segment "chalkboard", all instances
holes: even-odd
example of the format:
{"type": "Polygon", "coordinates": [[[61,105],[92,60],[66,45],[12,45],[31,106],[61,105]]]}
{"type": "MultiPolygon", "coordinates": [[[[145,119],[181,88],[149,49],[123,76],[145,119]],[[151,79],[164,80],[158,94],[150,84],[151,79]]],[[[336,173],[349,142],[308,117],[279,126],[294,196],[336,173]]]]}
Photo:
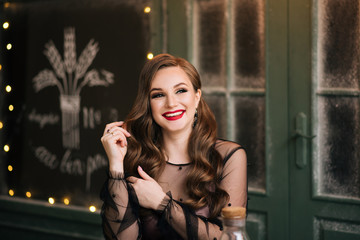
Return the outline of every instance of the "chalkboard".
{"type": "Polygon", "coordinates": [[[22,20],[17,22],[18,28],[23,30],[19,33],[8,34],[8,38],[22,38],[24,51],[16,53],[10,60],[13,67],[19,62],[18,69],[13,68],[15,79],[17,71],[22,71],[25,78],[21,79],[21,74],[15,80],[25,87],[21,118],[21,147],[13,157],[18,159],[17,188],[20,192],[30,191],[33,198],[46,199],[50,196],[61,202],[64,197],[69,198],[71,204],[89,206],[89,203],[100,207],[99,192],[106,177],[107,159],[100,141],[106,123],[124,119],[135,98],[139,73],[146,60],[146,55],[149,50],[149,15],[143,12],[148,1],[141,0],[121,1],[94,1],[62,1],[15,3],[10,5],[7,11],[11,12],[11,16],[22,20]],[[24,67],[19,63],[24,61],[24,67]]]}

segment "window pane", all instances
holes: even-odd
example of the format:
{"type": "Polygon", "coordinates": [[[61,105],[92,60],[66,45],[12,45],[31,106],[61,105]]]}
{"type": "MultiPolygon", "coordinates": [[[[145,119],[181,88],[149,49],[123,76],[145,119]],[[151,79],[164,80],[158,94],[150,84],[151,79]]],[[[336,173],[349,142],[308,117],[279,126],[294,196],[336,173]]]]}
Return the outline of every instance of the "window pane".
{"type": "Polygon", "coordinates": [[[339,196],[360,198],[360,134],[360,122],[359,99],[355,97],[319,97],[318,102],[319,115],[318,116],[319,123],[317,137],[318,152],[316,159],[318,163],[317,170],[317,174],[319,174],[320,194],[338,195],[339,196]]]}
{"type": "Polygon", "coordinates": [[[265,96],[253,95],[254,93],[265,92],[265,53],[264,32],[265,0],[256,1],[246,0],[195,0],[193,20],[194,62],[202,77],[203,91],[206,95],[206,100],[214,112],[218,123],[218,132],[220,137],[236,141],[247,149],[249,166],[248,170],[250,190],[265,193],[265,96]]]}
{"type": "Polygon", "coordinates": [[[203,86],[218,86],[225,87],[225,82],[226,67],[225,63],[226,43],[226,26],[225,1],[219,0],[212,0],[208,1],[200,0],[195,5],[195,17],[194,32],[196,41],[195,50],[196,54],[195,63],[202,77],[203,86]]]}
{"type": "Polygon", "coordinates": [[[360,61],[360,2],[356,0],[341,1],[319,0],[317,7],[317,40],[315,62],[317,62],[316,77],[318,86],[314,113],[317,120],[315,131],[317,136],[315,140],[314,165],[313,177],[316,184],[316,194],[332,196],[339,198],[353,198],[360,199],[360,151],[358,147],[360,142],[359,95],[360,61]]]}
{"type": "Polygon", "coordinates": [[[264,3],[262,0],[258,1],[248,0],[238,0],[234,2],[235,8],[234,16],[235,46],[235,74],[236,78],[235,83],[236,87],[255,88],[265,88],[265,59],[264,54],[265,54],[264,31],[264,3]]]}
{"type": "Polygon", "coordinates": [[[359,65],[360,57],[360,1],[356,0],[339,1],[321,0],[319,3],[319,24],[319,34],[318,38],[319,46],[319,54],[318,58],[320,63],[319,80],[320,87],[359,88],[360,63],[359,65]]]}
{"type": "Polygon", "coordinates": [[[214,113],[217,122],[218,132],[218,136],[221,138],[226,139],[227,118],[227,114],[226,109],[227,109],[225,96],[221,95],[205,95],[204,93],[204,98],[206,102],[214,113]]]}
{"type": "Polygon", "coordinates": [[[248,169],[249,189],[265,192],[265,116],[265,96],[234,96],[235,105],[236,141],[245,147],[248,159],[248,169]]]}

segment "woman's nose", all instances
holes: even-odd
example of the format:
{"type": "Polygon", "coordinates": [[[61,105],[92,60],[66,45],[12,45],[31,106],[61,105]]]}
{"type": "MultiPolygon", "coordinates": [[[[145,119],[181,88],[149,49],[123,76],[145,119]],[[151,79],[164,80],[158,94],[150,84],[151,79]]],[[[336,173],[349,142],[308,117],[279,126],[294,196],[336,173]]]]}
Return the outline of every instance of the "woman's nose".
{"type": "Polygon", "coordinates": [[[177,105],[177,100],[175,96],[170,94],[170,95],[167,96],[167,102],[166,102],[168,107],[173,107],[177,105]]]}

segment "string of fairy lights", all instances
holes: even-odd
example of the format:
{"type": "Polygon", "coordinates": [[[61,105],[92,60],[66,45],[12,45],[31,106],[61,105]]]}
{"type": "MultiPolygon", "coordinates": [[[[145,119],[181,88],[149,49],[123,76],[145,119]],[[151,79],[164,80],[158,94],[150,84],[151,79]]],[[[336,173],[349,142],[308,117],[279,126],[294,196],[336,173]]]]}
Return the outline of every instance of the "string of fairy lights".
{"type": "MultiPolygon", "coordinates": [[[[8,190],[8,195],[11,197],[20,196],[24,196],[29,199],[34,197],[30,191],[26,191],[25,193],[16,193],[14,189],[10,186],[8,190]]],[[[48,197],[48,204],[53,205],[56,203],[61,203],[65,205],[70,205],[70,197],[65,197],[60,200],[55,199],[52,195],[48,197]]],[[[2,31],[8,31],[11,27],[11,23],[7,20],[2,23],[2,31]]],[[[6,155],[12,150],[10,144],[5,143],[2,148],[6,155]]],[[[6,94],[10,94],[13,90],[13,87],[9,84],[4,84],[6,85],[4,89],[6,94]]],[[[14,172],[16,169],[10,162],[7,166],[7,171],[10,173],[14,172]]],[[[6,127],[6,123],[0,118],[0,131],[4,131],[6,127]]],[[[7,107],[6,111],[13,112],[16,106],[10,103],[7,107]]],[[[6,50],[10,52],[13,48],[12,43],[8,42],[6,45],[6,50]]],[[[148,5],[144,9],[144,14],[151,14],[151,9],[148,5]]],[[[93,205],[89,205],[89,212],[96,212],[97,208],[93,205]]],[[[147,55],[147,59],[152,59],[154,55],[150,51],[147,55]]],[[[10,3],[7,2],[3,4],[5,9],[9,7],[10,3]]],[[[0,65],[0,71],[4,71],[2,63],[0,65]]],[[[7,114],[9,113],[4,113],[7,114]]]]}
{"type": "MultiPolygon", "coordinates": [[[[11,24],[7,21],[4,21],[2,25],[3,30],[6,31],[9,29],[10,25],[11,24]]],[[[6,85],[5,88],[5,92],[8,94],[10,94],[12,90],[12,89],[11,85],[6,85]]],[[[9,144],[4,144],[3,149],[4,152],[7,153],[10,151],[10,147],[9,144]]],[[[0,130],[2,130],[3,131],[5,127],[5,123],[0,118],[0,130]]],[[[10,173],[11,172],[15,169],[14,168],[10,163],[8,166],[7,164],[7,169],[10,173]]],[[[7,109],[10,112],[14,111],[14,106],[11,104],[9,104],[7,109]]],[[[12,44],[11,43],[7,43],[6,46],[6,48],[9,52],[12,48],[12,44]]],[[[9,190],[9,195],[12,196],[14,195],[14,190],[10,189],[9,190]]],[[[0,64],[0,71],[3,71],[3,66],[4,65],[0,64]]],[[[4,6],[6,9],[9,5],[9,3],[5,3],[4,6]]]]}

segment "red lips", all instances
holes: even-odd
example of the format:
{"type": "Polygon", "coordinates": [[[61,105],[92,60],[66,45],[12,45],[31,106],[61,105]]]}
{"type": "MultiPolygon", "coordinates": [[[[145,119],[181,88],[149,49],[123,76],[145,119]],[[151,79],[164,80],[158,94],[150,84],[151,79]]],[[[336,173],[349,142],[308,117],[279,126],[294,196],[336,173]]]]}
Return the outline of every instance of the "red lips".
{"type": "Polygon", "coordinates": [[[161,115],[164,117],[164,118],[170,121],[178,120],[178,119],[182,118],[183,114],[184,116],[185,110],[178,110],[171,112],[167,112],[161,115]]]}

